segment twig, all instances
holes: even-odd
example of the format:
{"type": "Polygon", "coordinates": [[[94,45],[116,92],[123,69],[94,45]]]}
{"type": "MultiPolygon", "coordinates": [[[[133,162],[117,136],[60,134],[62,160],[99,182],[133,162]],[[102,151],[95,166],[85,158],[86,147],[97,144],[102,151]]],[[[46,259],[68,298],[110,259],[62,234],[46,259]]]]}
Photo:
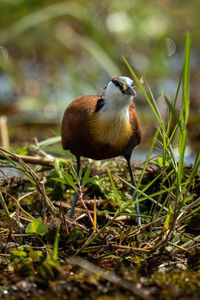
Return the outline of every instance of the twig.
{"type": "MultiPolygon", "coordinates": [[[[115,222],[120,222],[125,221],[132,220],[132,217],[130,216],[120,216],[115,219],[115,222]]],[[[57,206],[61,206],[65,208],[71,208],[71,205],[67,203],[59,201],[53,201],[53,203],[57,206]]],[[[98,216],[99,214],[100,216],[103,215],[109,220],[110,220],[114,217],[111,217],[104,212],[100,212],[96,211],[96,215],[98,216]]],[[[94,205],[94,200],[84,200],[84,203],[89,204],[93,203],[94,205]]],[[[75,210],[76,211],[81,213],[83,210],[82,208],[76,207],[75,210]]],[[[96,200],[98,206],[98,201],[102,201],[102,203],[106,201],[104,200],[96,200]]],[[[90,214],[94,214],[94,211],[90,210],[89,211],[90,214]]],[[[78,219],[77,220],[81,217],[80,216],[76,218],[78,219]]],[[[153,221],[152,223],[154,223],[153,221]]]]}
{"type": "Polygon", "coordinates": [[[53,213],[55,209],[56,209],[48,198],[48,197],[46,194],[45,188],[44,185],[46,178],[42,178],[44,179],[40,182],[40,178],[38,176],[24,161],[21,157],[14,154],[1,147],[0,148],[0,155],[1,153],[5,160],[6,158],[10,163],[8,166],[15,168],[21,171],[36,187],[38,191],[42,196],[44,201],[51,210],[53,213]],[[17,161],[18,162],[20,166],[19,166],[13,161],[17,161]]]}
{"type": "Polygon", "coordinates": [[[0,256],[6,257],[10,257],[12,255],[10,254],[0,253],[0,256]]]}
{"type": "Polygon", "coordinates": [[[41,183],[41,193],[45,202],[46,205],[52,209],[56,209],[55,208],[51,201],[48,197],[45,190],[45,186],[44,186],[46,182],[46,177],[43,177],[43,178],[40,183],[41,183]]]}
{"type": "Polygon", "coordinates": [[[144,253],[149,253],[151,249],[150,247],[145,249],[146,248],[141,248],[141,249],[139,248],[127,246],[120,245],[110,244],[109,246],[113,247],[113,248],[122,250],[127,251],[135,252],[144,253]]]}
{"type": "Polygon", "coordinates": [[[37,192],[37,190],[33,190],[33,191],[27,193],[19,197],[17,201],[20,202],[22,199],[27,198],[37,192]]]}
{"type": "Polygon", "coordinates": [[[70,224],[80,228],[87,233],[91,230],[89,229],[85,226],[81,224],[80,224],[74,220],[69,218],[65,216],[65,220],[70,224]]]}
{"type": "Polygon", "coordinates": [[[195,242],[199,242],[200,240],[200,235],[197,236],[191,240],[187,242],[182,245],[181,246],[182,249],[179,248],[178,250],[177,248],[172,251],[171,253],[175,254],[176,253],[184,249],[184,251],[185,251],[189,250],[190,246],[191,248],[195,242]]]}
{"type": "Polygon", "coordinates": [[[123,279],[113,272],[105,270],[95,265],[88,261],[78,257],[73,257],[69,258],[69,263],[73,265],[76,265],[87,271],[95,274],[109,281],[118,286],[120,286],[130,291],[135,295],[136,295],[141,299],[146,299],[151,300],[153,299],[148,290],[141,289],[141,287],[139,287],[131,281],[123,279]]]}
{"type": "Polygon", "coordinates": [[[2,193],[0,190],[0,202],[2,206],[2,207],[4,210],[6,214],[8,221],[9,227],[9,231],[8,238],[11,236],[13,227],[12,220],[12,219],[9,212],[2,193]]]}
{"type": "Polygon", "coordinates": [[[34,140],[35,144],[34,148],[37,148],[34,150],[36,150],[38,154],[47,159],[51,159],[49,160],[54,159],[55,161],[55,158],[51,155],[47,153],[43,150],[41,150],[38,143],[38,140],[35,136],[34,140]]]}
{"type": "MultiPolygon", "coordinates": [[[[20,202],[19,204],[20,198],[18,200],[12,195],[6,191],[7,190],[2,189],[2,192],[9,196],[11,198],[15,201],[20,210],[22,210],[23,213],[32,220],[34,220],[34,216],[33,218],[28,212],[26,212],[20,204],[20,202]]],[[[33,193],[32,191],[31,193],[29,193],[25,195],[22,196],[21,198],[22,200],[22,197],[25,198],[23,197],[33,193]]]]}
{"type": "MultiPolygon", "coordinates": [[[[25,163],[36,164],[47,166],[53,166],[53,164],[56,158],[48,158],[38,157],[22,155],[11,155],[10,153],[6,152],[7,156],[10,158],[15,161],[23,160],[25,163]]],[[[0,152],[0,159],[5,159],[5,158],[0,152]]],[[[1,147],[0,146],[0,150],[4,152],[5,152],[5,148],[1,147]]]]}
{"type": "Polygon", "coordinates": [[[174,247],[178,250],[184,251],[188,251],[188,249],[186,249],[181,246],[175,244],[169,241],[168,243],[170,243],[168,244],[174,247]]]}
{"type": "Polygon", "coordinates": [[[91,223],[94,229],[94,222],[88,209],[85,203],[84,203],[82,191],[82,188],[80,184],[78,184],[79,196],[79,198],[84,208],[85,209],[91,223]]]}
{"type": "Polygon", "coordinates": [[[179,215],[177,219],[177,220],[181,221],[179,220],[184,221],[182,220],[188,217],[188,215],[184,216],[186,213],[198,204],[200,203],[200,198],[197,199],[188,205],[179,215]]]}

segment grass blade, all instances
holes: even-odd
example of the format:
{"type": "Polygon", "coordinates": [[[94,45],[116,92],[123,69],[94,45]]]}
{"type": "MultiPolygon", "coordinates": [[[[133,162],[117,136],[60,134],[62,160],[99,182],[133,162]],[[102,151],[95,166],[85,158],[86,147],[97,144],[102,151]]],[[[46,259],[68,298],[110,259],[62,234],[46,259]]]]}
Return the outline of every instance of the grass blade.
{"type": "Polygon", "coordinates": [[[108,171],[109,178],[111,182],[112,187],[115,195],[118,206],[120,207],[121,205],[120,197],[115,184],[110,171],[107,167],[107,173],[108,171]]]}
{"type": "Polygon", "coordinates": [[[190,36],[189,32],[186,33],[185,48],[184,66],[183,77],[183,114],[183,118],[184,124],[187,124],[189,112],[189,90],[190,72],[190,47],[191,43],[190,36]]]}

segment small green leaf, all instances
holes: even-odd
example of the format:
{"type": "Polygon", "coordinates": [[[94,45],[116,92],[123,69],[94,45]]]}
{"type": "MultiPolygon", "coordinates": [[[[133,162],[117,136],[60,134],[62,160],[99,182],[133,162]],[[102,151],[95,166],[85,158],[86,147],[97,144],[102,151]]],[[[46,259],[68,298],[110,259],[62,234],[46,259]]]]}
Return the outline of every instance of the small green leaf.
{"type": "Polygon", "coordinates": [[[163,167],[165,166],[166,167],[170,165],[168,161],[167,160],[163,160],[163,157],[158,157],[157,159],[152,162],[158,165],[158,166],[163,167]]]}
{"type": "Polygon", "coordinates": [[[23,249],[15,248],[11,248],[7,251],[10,251],[8,252],[14,256],[25,257],[27,256],[27,254],[23,249]]]}
{"type": "Polygon", "coordinates": [[[74,167],[73,166],[70,161],[68,161],[68,165],[70,170],[71,175],[73,176],[74,180],[77,180],[77,176],[78,176],[76,171],[74,167]]]}
{"type": "Polygon", "coordinates": [[[63,178],[50,178],[53,180],[61,183],[66,184],[66,180],[63,178]]]}
{"type": "Polygon", "coordinates": [[[86,171],[82,180],[82,187],[84,187],[87,183],[91,181],[91,179],[89,178],[91,171],[91,169],[87,169],[87,171],[86,171]]]}
{"type": "Polygon", "coordinates": [[[65,183],[69,185],[76,191],[77,191],[77,188],[74,182],[71,177],[68,173],[63,173],[63,176],[65,180],[65,183]]]}
{"type": "Polygon", "coordinates": [[[32,222],[27,225],[26,229],[26,233],[36,233],[42,236],[46,234],[47,230],[47,226],[41,222],[42,221],[38,219],[34,219],[32,222]]]}

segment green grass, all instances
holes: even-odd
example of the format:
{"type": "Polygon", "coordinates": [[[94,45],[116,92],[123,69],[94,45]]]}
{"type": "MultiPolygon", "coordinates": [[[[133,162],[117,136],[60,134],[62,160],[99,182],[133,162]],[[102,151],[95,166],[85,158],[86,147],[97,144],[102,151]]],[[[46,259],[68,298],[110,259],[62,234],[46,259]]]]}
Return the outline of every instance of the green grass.
{"type": "MultiPolygon", "coordinates": [[[[176,222],[179,218],[181,211],[186,210],[188,205],[187,203],[188,199],[191,199],[191,194],[188,198],[188,192],[190,188],[194,183],[194,179],[200,164],[200,152],[197,154],[193,169],[186,180],[184,176],[184,163],[185,151],[187,143],[187,125],[189,113],[189,106],[190,102],[189,95],[190,67],[190,35],[187,31],[185,42],[185,51],[183,71],[182,71],[175,96],[172,105],[165,94],[163,93],[164,98],[169,108],[170,114],[168,124],[165,126],[154,97],[150,87],[146,83],[148,94],[140,82],[139,79],[125,58],[123,58],[129,70],[152,110],[158,124],[159,138],[157,142],[158,147],[162,150],[162,162],[163,174],[165,174],[170,165],[174,174],[174,183],[168,190],[163,186],[162,190],[158,192],[158,195],[164,192],[168,192],[167,200],[165,203],[165,207],[169,207],[172,201],[174,202],[170,208],[170,213],[171,227],[174,228],[176,222]],[[180,92],[181,84],[183,89],[182,98],[182,105],[180,114],[178,116],[175,109],[178,96],[180,92]],[[174,152],[174,139],[178,134],[178,143],[179,159],[177,162],[174,152]],[[170,132],[173,119],[176,123],[170,136],[170,132]]],[[[144,172],[143,170],[137,186],[140,195],[145,191],[139,190],[139,183],[141,182],[144,172]]],[[[150,155],[148,155],[145,167],[150,161],[150,155]]],[[[138,203],[147,198],[139,198],[138,203]]],[[[157,140],[158,131],[155,136],[157,140]]],[[[169,220],[169,215],[166,216],[169,220]]],[[[152,145],[154,144],[155,140],[154,140],[152,145]]],[[[154,195],[148,196],[153,197],[154,195]]],[[[150,181],[149,185],[151,185],[150,181]]]]}

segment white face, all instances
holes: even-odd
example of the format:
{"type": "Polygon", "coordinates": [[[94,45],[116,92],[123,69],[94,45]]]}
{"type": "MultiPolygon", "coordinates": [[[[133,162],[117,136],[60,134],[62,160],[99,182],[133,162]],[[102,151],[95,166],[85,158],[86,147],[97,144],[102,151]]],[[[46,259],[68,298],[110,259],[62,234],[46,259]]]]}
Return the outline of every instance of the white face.
{"type": "Polygon", "coordinates": [[[136,94],[137,93],[134,93],[132,86],[131,88],[132,80],[128,78],[130,81],[126,80],[127,86],[128,87],[127,91],[123,91],[123,89],[118,86],[112,81],[110,81],[106,88],[104,92],[104,98],[106,102],[112,104],[110,105],[115,106],[122,107],[129,106],[130,104],[133,100],[136,94]]]}

